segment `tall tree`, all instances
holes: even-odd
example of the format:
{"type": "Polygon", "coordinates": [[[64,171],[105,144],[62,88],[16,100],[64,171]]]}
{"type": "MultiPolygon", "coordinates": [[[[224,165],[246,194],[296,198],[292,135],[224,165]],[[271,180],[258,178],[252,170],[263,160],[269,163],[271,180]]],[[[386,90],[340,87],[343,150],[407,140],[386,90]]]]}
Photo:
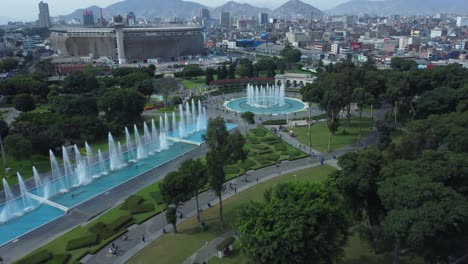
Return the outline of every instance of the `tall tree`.
{"type": "Polygon", "coordinates": [[[334,174],[334,179],[339,190],[343,196],[347,206],[353,214],[355,220],[359,223],[364,222],[365,237],[369,240],[373,253],[376,254],[377,248],[377,242],[380,225],[386,213],[385,209],[382,204],[377,193],[379,185],[378,186],[380,172],[383,165],[383,158],[380,152],[374,148],[358,153],[348,153],[340,157],[338,161],[341,169],[334,174]]]}
{"type": "Polygon", "coordinates": [[[369,105],[373,102],[373,96],[363,88],[356,88],[353,92],[352,96],[353,100],[357,105],[359,109],[359,132],[357,146],[357,151],[359,151],[362,135],[362,116],[363,108],[369,105]]]}
{"type": "Polygon", "coordinates": [[[214,73],[215,73],[214,69],[210,68],[207,68],[206,71],[205,80],[205,84],[208,85],[213,81],[214,81],[214,73]]]}
{"type": "Polygon", "coordinates": [[[270,189],[264,193],[264,201],[257,203],[252,202],[247,204],[240,209],[237,229],[240,235],[241,249],[256,263],[290,264],[288,263],[338,263],[344,254],[344,248],[347,242],[349,223],[341,198],[333,187],[306,183],[289,183],[277,185],[274,189],[270,189]]]}
{"type": "Polygon", "coordinates": [[[167,106],[169,99],[170,96],[179,89],[179,80],[175,78],[160,78],[158,79],[154,79],[153,82],[154,92],[162,96],[164,100],[165,105],[167,106]]]}
{"type": "Polygon", "coordinates": [[[225,180],[225,174],[224,167],[228,164],[241,160],[245,160],[246,156],[244,149],[245,140],[238,130],[230,134],[227,129],[224,120],[220,117],[217,118],[209,120],[207,132],[203,137],[207,143],[209,150],[207,154],[206,159],[208,178],[208,184],[218,197],[220,202],[220,221],[223,226],[223,209],[222,198],[223,184],[225,180]]]}
{"type": "Polygon", "coordinates": [[[36,107],[35,102],[32,96],[28,94],[20,94],[16,96],[14,100],[15,102],[15,108],[20,111],[26,112],[34,110],[36,107]]]}
{"type": "Polygon", "coordinates": [[[32,145],[31,141],[25,138],[18,134],[11,134],[6,137],[4,141],[5,152],[20,162],[26,159],[30,159],[32,154],[32,145]]]}
{"type": "Polygon", "coordinates": [[[235,79],[236,68],[234,64],[230,64],[228,71],[228,73],[227,78],[230,79],[235,79]]]}
{"type": "Polygon", "coordinates": [[[144,96],[133,89],[126,89],[114,88],[109,90],[98,100],[98,106],[100,110],[105,112],[105,115],[108,121],[112,121],[116,122],[121,125],[131,125],[139,120],[144,109],[146,103],[146,99],[144,96]]]}
{"type": "Polygon", "coordinates": [[[207,182],[207,172],[205,164],[202,163],[200,159],[194,160],[190,159],[183,162],[180,166],[179,172],[185,177],[187,178],[187,182],[190,182],[189,187],[193,196],[195,196],[197,209],[197,219],[200,223],[200,213],[198,196],[201,190],[206,186],[207,182]]]}
{"type": "Polygon", "coordinates": [[[255,114],[249,111],[248,111],[241,114],[241,118],[244,120],[246,127],[246,134],[248,129],[249,124],[254,124],[255,122],[255,118],[254,120],[255,114]]]}
{"type": "MultiPolygon", "coordinates": [[[[164,202],[171,206],[168,208],[175,208],[175,211],[181,202],[187,200],[190,196],[190,186],[191,182],[189,182],[187,177],[178,171],[173,171],[168,174],[163,180],[160,184],[161,195],[162,195],[164,202]]],[[[170,217],[176,216],[174,211],[174,213],[167,211],[166,216],[169,222],[170,217]]],[[[176,223],[176,219],[170,223],[172,223],[174,228],[174,233],[177,233],[176,223]]]]}

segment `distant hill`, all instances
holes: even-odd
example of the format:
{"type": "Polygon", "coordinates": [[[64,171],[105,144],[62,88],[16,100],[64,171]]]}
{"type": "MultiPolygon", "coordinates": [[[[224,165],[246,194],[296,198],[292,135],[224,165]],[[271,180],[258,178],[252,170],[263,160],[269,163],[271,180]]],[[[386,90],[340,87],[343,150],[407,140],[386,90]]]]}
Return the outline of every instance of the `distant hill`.
{"type": "Polygon", "coordinates": [[[432,15],[438,13],[451,13],[468,14],[468,0],[390,0],[378,1],[358,0],[354,0],[339,5],[332,9],[327,11],[326,13],[332,15],[353,14],[360,15],[365,14],[382,15],[382,16],[398,14],[399,15],[432,15]]]}
{"type": "MultiPolygon", "coordinates": [[[[207,8],[206,6],[193,2],[178,0],[127,0],[113,4],[103,9],[104,17],[108,18],[120,14],[125,14],[132,12],[138,17],[142,17],[153,18],[157,17],[164,18],[171,18],[175,17],[184,18],[190,18],[196,16],[200,13],[200,9],[207,8]]],[[[85,9],[79,9],[70,14],[62,17],[63,19],[68,20],[73,18],[82,20],[83,10],[92,10],[96,18],[100,16],[99,6],[92,6],[85,9]]]]}
{"type": "Polygon", "coordinates": [[[229,12],[231,13],[231,17],[237,17],[244,16],[245,18],[250,17],[255,17],[257,18],[260,13],[266,13],[270,14],[273,12],[269,9],[256,7],[249,4],[243,3],[245,4],[238,3],[233,1],[229,1],[221,6],[217,7],[212,10],[211,15],[214,18],[219,18],[220,13],[223,12],[229,12]]]}
{"type": "Polygon", "coordinates": [[[277,17],[294,18],[310,18],[311,14],[318,15],[323,15],[324,13],[320,10],[313,6],[305,3],[299,0],[290,0],[273,11],[273,16],[277,17]]]}

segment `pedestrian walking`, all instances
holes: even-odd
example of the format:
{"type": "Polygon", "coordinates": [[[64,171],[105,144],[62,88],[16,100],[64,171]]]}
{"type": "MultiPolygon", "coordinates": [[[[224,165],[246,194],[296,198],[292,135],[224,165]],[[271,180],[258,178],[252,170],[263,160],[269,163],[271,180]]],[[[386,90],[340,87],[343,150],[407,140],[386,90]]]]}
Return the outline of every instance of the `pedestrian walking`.
{"type": "Polygon", "coordinates": [[[142,235],[142,242],[145,242],[145,237],[146,236],[142,235]]]}
{"type": "Polygon", "coordinates": [[[235,187],[234,189],[235,193],[237,193],[237,189],[235,187]]]}

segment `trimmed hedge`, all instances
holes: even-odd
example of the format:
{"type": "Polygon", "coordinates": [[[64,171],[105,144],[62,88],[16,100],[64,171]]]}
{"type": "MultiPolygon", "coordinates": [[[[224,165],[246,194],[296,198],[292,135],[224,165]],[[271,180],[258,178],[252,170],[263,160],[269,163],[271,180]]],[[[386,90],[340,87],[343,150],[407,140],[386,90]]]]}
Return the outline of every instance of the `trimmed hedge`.
{"type": "Polygon", "coordinates": [[[267,154],[269,155],[265,155],[265,158],[270,161],[278,161],[278,160],[280,157],[280,155],[276,154],[267,154]]]}
{"type": "Polygon", "coordinates": [[[265,137],[262,141],[268,144],[270,144],[281,143],[281,140],[276,137],[272,136],[267,136],[269,137],[265,137]]]}
{"type": "Polygon", "coordinates": [[[138,206],[130,208],[128,211],[129,211],[129,213],[133,215],[136,214],[146,213],[154,211],[155,208],[153,204],[147,203],[142,203],[144,204],[139,204],[138,206]]]}
{"type": "Polygon", "coordinates": [[[94,245],[98,243],[98,235],[96,234],[89,234],[89,235],[81,237],[76,238],[68,241],[66,246],[66,250],[69,251],[82,248],[88,247],[94,245]]]}
{"type": "Polygon", "coordinates": [[[239,164],[239,167],[245,170],[249,169],[257,164],[255,161],[249,158],[248,157],[245,161],[239,164]]]}
{"type": "Polygon", "coordinates": [[[72,255],[69,254],[61,254],[57,255],[52,256],[54,257],[47,263],[54,264],[67,264],[72,255]]]}
{"type": "Polygon", "coordinates": [[[164,203],[163,198],[160,192],[151,192],[150,195],[151,197],[157,205],[165,204],[164,203]]]}
{"type": "Polygon", "coordinates": [[[112,235],[112,230],[109,230],[107,226],[103,223],[102,222],[98,222],[93,226],[88,229],[88,231],[97,235],[98,235],[101,240],[105,240],[106,239],[112,235]]]}
{"type": "Polygon", "coordinates": [[[220,243],[216,246],[216,249],[219,251],[221,251],[233,244],[236,240],[233,236],[229,237],[225,239],[220,243]]]}
{"type": "Polygon", "coordinates": [[[46,250],[41,250],[36,253],[22,259],[15,263],[20,264],[36,264],[45,263],[51,259],[53,255],[48,251],[46,250]]]}
{"type": "Polygon", "coordinates": [[[255,136],[259,137],[263,137],[265,136],[267,132],[264,129],[260,128],[254,128],[256,129],[251,129],[250,132],[252,132],[255,136]]]}
{"type": "Polygon", "coordinates": [[[263,122],[262,121],[262,125],[286,125],[287,123],[288,122],[284,119],[280,120],[267,120],[263,122]]]}
{"type": "Polygon", "coordinates": [[[250,137],[247,137],[247,141],[252,144],[258,144],[262,143],[260,141],[257,137],[248,136],[250,137]]]}
{"type": "Polygon", "coordinates": [[[253,152],[252,154],[256,156],[257,155],[263,155],[272,153],[274,152],[270,149],[266,149],[268,150],[257,151],[253,151],[253,152]]]}
{"type": "Polygon", "coordinates": [[[251,148],[257,150],[269,150],[270,148],[269,146],[260,144],[261,145],[252,145],[251,148]]]}
{"type": "Polygon", "coordinates": [[[266,159],[266,158],[262,156],[258,156],[257,158],[256,156],[256,159],[260,164],[265,165],[270,163],[272,162],[266,159]]]}
{"type": "Polygon", "coordinates": [[[122,228],[125,227],[133,221],[133,217],[130,215],[126,215],[124,216],[119,218],[107,225],[108,229],[114,231],[114,232],[118,231],[122,228]]]}
{"type": "Polygon", "coordinates": [[[144,200],[142,197],[135,195],[131,195],[126,199],[120,208],[122,210],[128,210],[138,206],[144,202],[144,200]]]}
{"type": "Polygon", "coordinates": [[[234,165],[229,165],[231,166],[226,166],[224,170],[225,173],[228,174],[235,174],[239,173],[240,169],[238,167],[234,165]]]}
{"type": "Polygon", "coordinates": [[[285,151],[287,150],[287,146],[283,143],[278,143],[274,144],[274,149],[277,151],[285,151]]]}

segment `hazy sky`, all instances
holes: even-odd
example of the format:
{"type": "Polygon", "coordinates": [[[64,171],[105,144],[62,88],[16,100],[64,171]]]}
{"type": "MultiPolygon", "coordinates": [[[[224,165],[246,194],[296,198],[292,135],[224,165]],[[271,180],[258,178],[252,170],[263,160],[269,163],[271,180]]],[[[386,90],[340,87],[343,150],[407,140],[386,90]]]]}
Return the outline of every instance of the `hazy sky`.
{"type": "MultiPolygon", "coordinates": [[[[10,18],[26,20],[37,20],[38,6],[39,0],[0,0],[0,16],[10,17],[10,18]]],[[[48,3],[51,16],[63,15],[68,14],[79,8],[84,8],[93,5],[97,5],[103,7],[105,7],[113,3],[119,2],[122,0],[45,0],[44,2],[48,3]]],[[[263,7],[275,8],[287,1],[288,0],[239,0],[236,2],[244,2],[263,7]]],[[[327,9],[348,0],[304,0],[302,1],[313,5],[321,9],[327,9]]],[[[222,4],[230,0],[191,0],[194,2],[198,2],[207,6],[214,7],[222,4]]]]}

